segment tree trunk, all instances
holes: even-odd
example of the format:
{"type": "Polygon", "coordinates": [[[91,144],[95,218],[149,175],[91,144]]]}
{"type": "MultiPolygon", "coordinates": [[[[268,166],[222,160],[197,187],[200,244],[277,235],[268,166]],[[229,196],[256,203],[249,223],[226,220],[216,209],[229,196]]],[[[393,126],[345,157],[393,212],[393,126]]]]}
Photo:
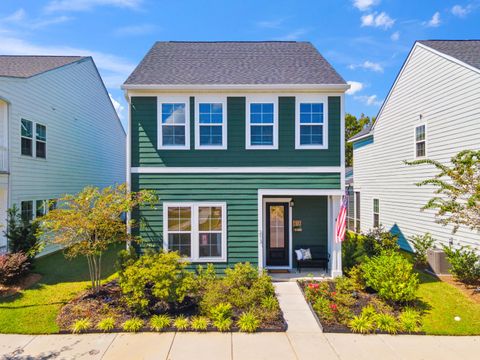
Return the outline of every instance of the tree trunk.
{"type": "Polygon", "coordinates": [[[89,267],[89,271],[92,289],[93,292],[98,292],[100,288],[101,282],[101,253],[98,255],[88,255],[87,258],[89,267]]]}

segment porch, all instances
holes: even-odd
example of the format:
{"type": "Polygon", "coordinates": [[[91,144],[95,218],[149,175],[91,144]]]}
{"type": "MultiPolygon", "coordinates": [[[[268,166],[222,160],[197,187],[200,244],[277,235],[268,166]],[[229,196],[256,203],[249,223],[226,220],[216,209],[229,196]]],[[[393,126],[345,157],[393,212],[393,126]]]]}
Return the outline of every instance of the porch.
{"type": "Polygon", "coordinates": [[[341,245],[334,242],[335,223],[341,200],[341,190],[323,190],[317,189],[305,190],[270,189],[272,190],[259,190],[258,202],[259,253],[259,267],[267,269],[275,280],[287,281],[305,278],[311,274],[320,279],[341,275],[341,245]],[[314,261],[300,262],[302,271],[298,271],[299,264],[295,251],[301,248],[310,250],[314,261]]]}

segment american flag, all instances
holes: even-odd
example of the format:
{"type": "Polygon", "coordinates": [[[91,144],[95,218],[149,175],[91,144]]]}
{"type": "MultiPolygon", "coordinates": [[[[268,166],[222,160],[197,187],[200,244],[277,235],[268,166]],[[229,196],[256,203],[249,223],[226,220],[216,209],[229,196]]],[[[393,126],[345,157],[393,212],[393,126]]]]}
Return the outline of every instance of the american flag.
{"type": "Polygon", "coordinates": [[[340,243],[344,240],[346,231],[346,219],[348,203],[348,196],[344,194],[342,201],[342,202],[336,223],[335,237],[335,241],[336,243],[340,243]]]}

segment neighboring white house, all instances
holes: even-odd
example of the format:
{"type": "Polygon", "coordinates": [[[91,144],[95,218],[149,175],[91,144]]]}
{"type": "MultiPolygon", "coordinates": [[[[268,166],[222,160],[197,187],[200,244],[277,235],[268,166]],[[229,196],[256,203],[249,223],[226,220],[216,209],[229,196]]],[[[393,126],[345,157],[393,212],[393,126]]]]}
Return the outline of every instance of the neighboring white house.
{"type": "Polygon", "coordinates": [[[47,200],[54,200],[66,193],[74,193],[89,185],[103,187],[125,181],[125,133],[96,67],[91,57],[55,56],[0,56],[0,248],[4,250],[7,242],[4,236],[6,210],[14,204],[20,208],[24,217],[31,219],[48,211],[45,205],[47,200]]]}
{"type": "Polygon", "coordinates": [[[398,235],[403,248],[409,249],[408,239],[413,235],[429,232],[439,243],[480,247],[480,234],[462,227],[454,236],[450,226],[445,227],[435,222],[434,210],[424,211],[420,210],[433,195],[433,187],[416,187],[415,183],[433,176],[438,172],[430,165],[412,166],[405,165],[403,161],[427,158],[446,163],[459,152],[466,149],[480,150],[480,41],[438,41],[419,41],[415,43],[384,103],[373,126],[350,139],[354,146],[354,193],[355,204],[350,207],[351,224],[356,223],[362,232],[380,224],[398,235]]]}

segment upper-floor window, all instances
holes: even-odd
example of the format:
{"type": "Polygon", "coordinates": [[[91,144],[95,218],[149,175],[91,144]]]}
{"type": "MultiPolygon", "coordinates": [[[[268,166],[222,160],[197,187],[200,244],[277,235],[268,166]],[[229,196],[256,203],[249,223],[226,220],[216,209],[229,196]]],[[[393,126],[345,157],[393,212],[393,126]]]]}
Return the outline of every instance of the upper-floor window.
{"type": "Polygon", "coordinates": [[[178,251],[180,255],[184,256],[193,261],[226,261],[226,203],[206,203],[200,202],[186,203],[164,203],[164,248],[173,251],[178,251]]]}
{"type": "Polygon", "coordinates": [[[41,158],[46,158],[46,143],[47,139],[46,130],[46,126],[40,124],[36,124],[36,157],[41,158]]]}
{"type": "Polygon", "coordinates": [[[28,120],[22,119],[21,122],[21,154],[24,155],[29,156],[33,156],[33,122],[28,120]]]}
{"type": "Polygon", "coordinates": [[[190,148],[189,104],[188,99],[180,98],[160,98],[158,111],[160,115],[158,141],[158,148],[163,149],[182,150],[190,148]]]}
{"type": "Polygon", "coordinates": [[[380,216],[379,209],[379,199],[373,199],[373,227],[376,228],[380,226],[380,222],[379,217],[380,216]]]}
{"type": "Polygon", "coordinates": [[[199,149],[227,149],[227,135],[226,110],[225,101],[221,99],[205,99],[199,98],[197,112],[196,111],[195,147],[199,149]]]}
{"type": "Polygon", "coordinates": [[[415,157],[418,158],[425,157],[426,155],[426,128],[425,124],[417,126],[416,125],[415,132],[415,157]]]}
{"type": "Polygon", "coordinates": [[[325,149],[328,147],[327,130],[327,118],[325,102],[320,99],[304,99],[300,97],[297,101],[296,111],[295,148],[298,149],[325,149]]]}
{"type": "Polygon", "coordinates": [[[24,119],[21,119],[21,154],[27,156],[34,156],[38,158],[46,159],[46,153],[47,131],[46,126],[24,119]],[[35,126],[35,138],[34,135],[34,124],[35,126]],[[35,146],[33,145],[35,140],[35,146]]]}
{"type": "Polygon", "coordinates": [[[247,113],[246,136],[246,149],[278,149],[278,122],[276,113],[275,102],[264,102],[251,102],[247,103],[247,113]]]}

